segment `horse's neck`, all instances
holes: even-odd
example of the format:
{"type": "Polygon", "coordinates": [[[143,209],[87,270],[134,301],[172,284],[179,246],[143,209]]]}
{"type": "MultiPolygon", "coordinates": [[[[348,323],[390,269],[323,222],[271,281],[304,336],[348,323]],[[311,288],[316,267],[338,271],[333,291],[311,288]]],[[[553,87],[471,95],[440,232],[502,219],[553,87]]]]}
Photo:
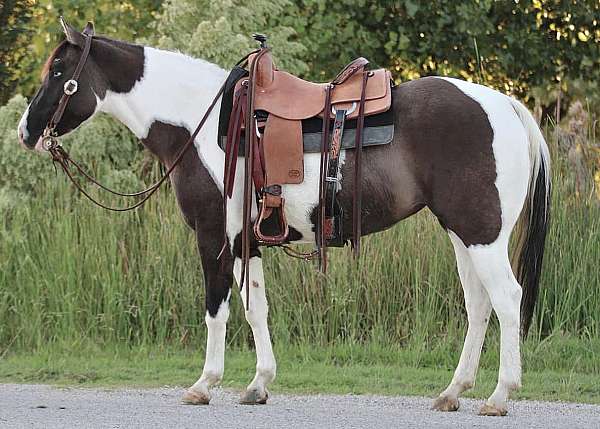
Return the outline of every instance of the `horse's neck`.
{"type": "MultiPolygon", "coordinates": [[[[193,59],[181,54],[145,47],[144,52],[144,71],[142,77],[128,93],[118,93],[108,90],[105,97],[99,104],[99,109],[112,115],[124,124],[141,140],[147,139],[152,126],[161,123],[182,127],[192,134],[228,74],[227,72],[215,65],[202,60],[193,59]]],[[[217,136],[220,102],[214,109],[195,142],[201,159],[217,183],[222,179],[224,155],[217,146],[217,136]]],[[[153,141],[152,146],[169,143],[166,141],[153,141]]],[[[167,151],[171,148],[162,148],[161,152],[167,151]]]]}
{"type": "Polygon", "coordinates": [[[147,135],[151,125],[156,121],[182,126],[192,131],[201,117],[201,113],[205,110],[227,76],[227,72],[212,64],[176,53],[145,47],[144,52],[144,70],[141,78],[128,93],[119,93],[108,90],[104,99],[100,104],[100,110],[110,113],[130,128],[138,138],[144,139],[147,135]]]}

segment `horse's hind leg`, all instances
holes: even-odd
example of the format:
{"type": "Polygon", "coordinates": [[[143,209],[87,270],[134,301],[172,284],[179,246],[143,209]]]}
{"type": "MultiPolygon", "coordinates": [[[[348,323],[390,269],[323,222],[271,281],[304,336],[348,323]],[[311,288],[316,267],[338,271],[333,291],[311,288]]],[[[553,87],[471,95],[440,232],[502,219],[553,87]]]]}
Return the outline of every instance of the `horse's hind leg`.
{"type": "MultiPolygon", "coordinates": [[[[254,378],[242,395],[239,403],[246,404],[266,404],[268,396],[267,386],[274,380],[276,373],[276,363],[272,347],[268,325],[268,306],[265,289],[262,260],[260,256],[254,256],[249,260],[250,282],[240,290],[244,307],[246,309],[246,288],[249,287],[249,309],[245,312],[245,316],[252,330],[254,339],[257,358],[256,373],[254,378]]],[[[236,257],[234,265],[234,272],[238,285],[240,281],[241,260],[236,257]]]]}
{"type": "Polygon", "coordinates": [[[467,250],[463,243],[451,230],[449,235],[454,247],[459,275],[463,289],[468,321],[468,327],[460,359],[452,380],[448,387],[444,390],[434,402],[432,408],[441,411],[456,411],[459,406],[458,398],[460,394],[474,385],[483,343],[491,309],[491,305],[488,295],[476,273],[467,250]]]}
{"type": "Polygon", "coordinates": [[[502,234],[499,239],[489,245],[472,246],[467,249],[475,270],[489,297],[493,308],[498,318],[501,332],[500,347],[500,362],[498,383],[494,391],[480,411],[481,415],[505,415],[507,411],[507,402],[510,391],[520,388],[521,384],[520,339],[520,306],[522,290],[513,273],[508,256],[508,238],[502,238],[502,234]]]}

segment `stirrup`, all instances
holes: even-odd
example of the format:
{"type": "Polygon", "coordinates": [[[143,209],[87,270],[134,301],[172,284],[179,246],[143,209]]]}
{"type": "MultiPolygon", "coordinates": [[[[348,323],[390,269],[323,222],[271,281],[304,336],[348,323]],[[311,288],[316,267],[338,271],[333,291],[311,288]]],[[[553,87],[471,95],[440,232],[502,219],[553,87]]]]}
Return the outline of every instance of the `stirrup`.
{"type": "Polygon", "coordinates": [[[264,201],[261,205],[259,216],[254,225],[254,233],[257,240],[261,243],[269,245],[278,245],[283,243],[287,240],[289,233],[289,227],[285,217],[284,211],[285,199],[281,197],[281,205],[278,207],[268,207],[264,201]],[[264,220],[274,214],[276,210],[278,211],[279,227],[280,235],[268,236],[261,233],[261,226],[264,220]]]}

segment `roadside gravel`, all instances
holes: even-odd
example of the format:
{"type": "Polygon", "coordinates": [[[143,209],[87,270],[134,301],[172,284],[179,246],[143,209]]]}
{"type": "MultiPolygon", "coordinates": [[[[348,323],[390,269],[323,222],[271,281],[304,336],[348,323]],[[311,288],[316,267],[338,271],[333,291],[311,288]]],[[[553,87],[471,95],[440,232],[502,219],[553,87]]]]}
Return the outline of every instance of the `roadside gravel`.
{"type": "Polygon", "coordinates": [[[600,428],[600,406],[582,404],[527,401],[511,402],[508,417],[483,417],[475,415],[481,401],[463,399],[459,412],[447,413],[430,411],[431,399],[416,397],[391,397],[364,395],[298,395],[274,394],[266,406],[243,406],[237,404],[238,392],[220,389],[214,390],[211,406],[186,406],[178,404],[183,388],[137,389],[115,389],[59,388],[43,385],[0,384],[0,428],[19,428],[234,428],[238,429],[267,428],[428,428],[600,428]]]}

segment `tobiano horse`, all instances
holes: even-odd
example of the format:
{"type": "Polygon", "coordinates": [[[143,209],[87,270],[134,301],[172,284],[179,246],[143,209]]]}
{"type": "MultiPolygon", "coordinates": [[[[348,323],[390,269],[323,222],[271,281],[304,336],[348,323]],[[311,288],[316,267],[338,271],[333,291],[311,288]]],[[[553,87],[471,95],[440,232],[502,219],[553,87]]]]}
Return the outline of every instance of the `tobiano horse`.
{"type": "MultiPolygon", "coordinates": [[[[526,333],[531,322],[537,294],[549,213],[550,183],[550,163],[547,145],[534,118],[520,102],[490,88],[460,80],[443,77],[426,77],[394,86],[392,107],[395,129],[392,143],[363,150],[364,167],[362,234],[380,232],[427,206],[438,219],[453,245],[467,312],[468,328],[459,362],[450,384],[433,403],[434,410],[451,411],[459,408],[458,396],[474,385],[484,338],[492,308],[496,313],[501,331],[499,373],[497,387],[480,409],[481,415],[506,415],[509,393],[521,386],[520,333],[526,333]],[[524,232],[519,235],[517,277],[509,261],[509,238],[518,221],[524,232]]],[[[170,166],[229,72],[211,63],[184,55],[97,36],[92,37],[89,57],[81,72],[77,88],[55,130],[59,136],[70,132],[99,112],[109,113],[127,126],[166,167],[170,166]]],[[[206,123],[170,177],[183,217],[196,234],[206,288],[206,323],[208,331],[203,375],[182,395],[185,404],[209,404],[211,387],[219,383],[223,376],[226,327],[233,279],[240,283],[240,253],[233,243],[240,237],[243,186],[236,186],[225,221],[222,214],[223,196],[224,153],[217,144],[218,109],[210,114],[206,123]],[[230,243],[218,261],[225,232],[230,243]]],[[[66,39],[54,49],[43,70],[42,83],[22,117],[18,129],[19,141],[29,149],[40,148],[42,132],[59,104],[67,80],[72,76],[90,32],[82,33],[63,23],[66,39]]],[[[250,261],[250,282],[245,283],[252,304],[244,313],[253,333],[257,359],[255,376],[241,397],[242,404],[266,403],[269,394],[267,388],[277,373],[267,320],[268,310],[260,249],[254,245],[250,261]]],[[[296,243],[315,243],[315,226],[310,215],[317,205],[319,154],[309,153],[304,156],[305,180],[301,185],[285,185],[287,198],[285,212],[296,243]]],[[[340,156],[342,178],[339,201],[350,213],[354,151],[344,149],[340,156]]],[[[234,181],[243,183],[244,166],[240,161],[234,181]]],[[[246,304],[246,292],[241,290],[242,301],[246,304]]]]}

